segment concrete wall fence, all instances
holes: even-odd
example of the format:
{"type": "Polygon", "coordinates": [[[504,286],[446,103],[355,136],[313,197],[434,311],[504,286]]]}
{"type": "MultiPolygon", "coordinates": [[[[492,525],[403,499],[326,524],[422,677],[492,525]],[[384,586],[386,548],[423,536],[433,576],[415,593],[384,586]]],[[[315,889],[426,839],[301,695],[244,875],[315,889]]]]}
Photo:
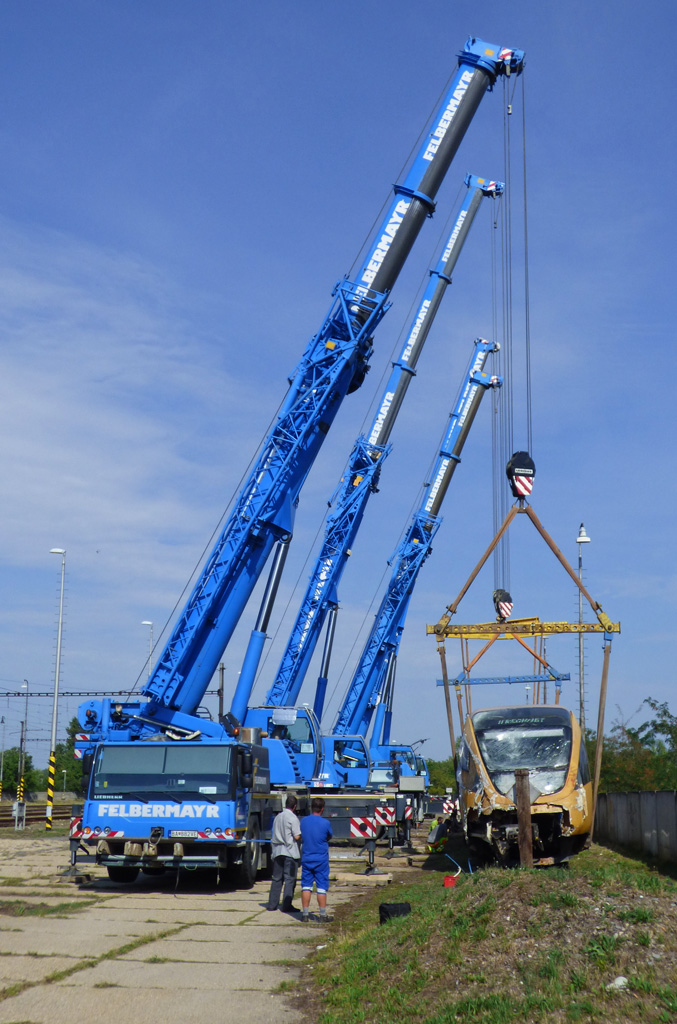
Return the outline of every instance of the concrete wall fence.
{"type": "Polygon", "coordinates": [[[657,860],[677,864],[677,791],[658,791],[599,794],[594,829],[594,840],[601,843],[608,842],[623,848],[639,851],[657,860]]]}

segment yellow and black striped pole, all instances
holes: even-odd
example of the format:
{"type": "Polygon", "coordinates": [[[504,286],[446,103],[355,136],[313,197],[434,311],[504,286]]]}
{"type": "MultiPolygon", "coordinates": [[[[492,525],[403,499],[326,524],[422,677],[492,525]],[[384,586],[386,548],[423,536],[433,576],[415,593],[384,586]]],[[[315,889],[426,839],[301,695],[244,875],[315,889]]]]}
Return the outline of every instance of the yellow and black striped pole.
{"type": "Polygon", "coordinates": [[[20,806],[24,801],[26,750],[26,723],[22,720],[21,727],[18,771],[17,794],[17,802],[20,806]]]}
{"type": "Polygon", "coordinates": [[[47,781],[47,793],[46,816],[45,825],[47,830],[52,829],[52,823],[55,781],[56,761],[55,751],[51,750],[49,758],[47,781]]]}

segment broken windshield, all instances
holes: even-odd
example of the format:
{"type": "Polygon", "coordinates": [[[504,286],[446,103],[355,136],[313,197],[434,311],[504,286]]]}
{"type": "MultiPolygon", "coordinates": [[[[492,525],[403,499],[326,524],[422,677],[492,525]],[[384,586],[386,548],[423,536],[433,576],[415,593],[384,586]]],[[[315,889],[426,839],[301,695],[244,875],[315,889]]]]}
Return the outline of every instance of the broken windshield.
{"type": "Polygon", "coordinates": [[[564,785],[571,756],[572,736],[569,712],[562,708],[527,707],[502,709],[476,713],[473,717],[473,724],[482,758],[496,788],[505,794],[514,782],[515,769],[528,769],[533,776],[534,785],[542,792],[552,793],[564,785]]]}

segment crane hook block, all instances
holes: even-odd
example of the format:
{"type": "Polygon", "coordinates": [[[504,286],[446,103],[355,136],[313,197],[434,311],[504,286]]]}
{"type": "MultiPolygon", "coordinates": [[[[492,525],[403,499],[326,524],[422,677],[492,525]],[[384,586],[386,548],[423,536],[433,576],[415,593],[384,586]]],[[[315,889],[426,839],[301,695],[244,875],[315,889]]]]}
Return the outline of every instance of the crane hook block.
{"type": "Polygon", "coordinates": [[[510,617],[513,607],[513,603],[511,595],[505,589],[498,589],[493,592],[493,602],[499,621],[505,621],[510,617]]]}
{"type": "Polygon", "coordinates": [[[507,464],[506,471],[513,496],[519,499],[529,498],[532,490],[535,473],[535,464],[527,452],[520,451],[513,454],[507,464]]]}

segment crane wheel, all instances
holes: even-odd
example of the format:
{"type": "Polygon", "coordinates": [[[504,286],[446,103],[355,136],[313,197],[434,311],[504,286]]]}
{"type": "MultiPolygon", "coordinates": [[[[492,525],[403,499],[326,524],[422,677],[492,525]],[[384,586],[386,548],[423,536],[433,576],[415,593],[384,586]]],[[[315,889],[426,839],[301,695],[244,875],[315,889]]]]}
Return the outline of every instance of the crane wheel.
{"type": "Polygon", "coordinates": [[[124,866],[107,866],[109,880],[116,883],[131,883],[135,881],[139,873],[138,867],[124,866]]]}

